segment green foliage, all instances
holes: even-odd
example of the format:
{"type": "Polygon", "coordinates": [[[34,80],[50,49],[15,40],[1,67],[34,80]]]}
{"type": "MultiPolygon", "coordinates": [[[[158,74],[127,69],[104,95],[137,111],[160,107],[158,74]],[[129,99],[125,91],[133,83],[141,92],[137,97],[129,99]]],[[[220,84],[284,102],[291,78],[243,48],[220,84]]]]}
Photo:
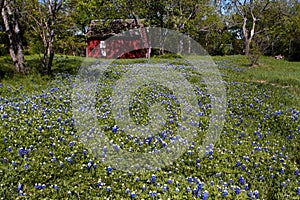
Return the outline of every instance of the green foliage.
{"type": "MultiPolygon", "coordinates": [[[[92,153],[80,142],[80,134],[72,123],[71,90],[74,78],[66,73],[70,72],[76,74],[77,68],[82,63],[82,58],[75,57],[57,56],[55,61],[53,70],[59,73],[52,77],[40,76],[9,77],[1,80],[0,94],[1,98],[0,123],[1,152],[2,158],[0,165],[0,196],[6,199],[26,198],[31,199],[40,199],[44,198],[57,199],[97,199],[131,199],[130,194],[134,191],[137,195],[136,199],[200,199],[191,191],[187,191],[187,186],[192,190],[198,187],[196,180],[201,182],[202,186],[200,193],[209,192],[209,199],[247,199],[249,191],[259,191],[259,199],[297,199],[296,191],[299,179],[294,174],[295,169],[299,166],[299,120],[295,120],[300,108],[297,104],[297,98],[280,85],[271,85],[271,79],[276,77],[283,80],[285,78],[280,72],[284,66],[289,79],[298,80],[299,64],[265,57],[261,57],[259,68],[249,68],[245,66],[249,63],[246,56],[236,56],[214,57],[226,83],[228,105],[225,124],[220,138],[210,155],[199,158],[198,147],[209,123],[209,107],[210,99],[206,94],[201,75],[190,70],[186,70],[187,80],[194,85],[202,104],[199,108],[205,115],[198,118],[202,123],[200,131],[193,148],[191,147],[174,163],[154,172],[141,174],[129,174],[113,169],[110,175],[106,172],[107,166],[94,157],[92,153]],[[244,185],[239,182],[242,175],[251,189],[244,191],[244,185]],[[26,197],[19,196],[18,191],[19,182],[23,187],[22,192],[26,193],[26,197]],[[89,171],[86,166],[91,160],[97,164],[97,168],[91,167],[89,171]],[[264,72],[267,77],[266,83],[257,83],[264,72]],[[29,150],[27,155],[19,156],[20,148],[29,150]],[[241,193],[237,196],[232,188],[241,187],[241,193]],[[150,197],[150,191],[157,191],[157,197],[150,197]],[[228,193],[227,197],[222,197],[222,192],[227,188],[228,193]],[[156,183],[151,182],[152,173],[156,175],[156,183]],[[245,166],[246,170],[236,164],[238,160],[245,166]],[[189,183],[187,177],[198,178],[189,183]],[[72,156],[72,163],[64,160],[72,156]],[[30,165],[27,170],[23,167],[26,163],[30,165]],[[106,188],[111,186],[111,191],[107,193],[106,188]],[[168,185],[168,190],[164,191],[164,185],[168,185]],[[252,73],[252,79],[246,78],[252,73]],[[11,165],[13,161],[17,162],[15,166],[11,165]],[[126,189],[130,189],[130,193],[126,194],[126,189]],[[38,188],[44,184],[45,189],[38,188]],[[65,164],[60,167],[60,161],[65,164]],[[82,152],[87,149],[86,155],[82,152]],[[284,168],[284,173],[280,172],[284,168]],[[146,188],[142,190],[144,184],[146,188]],[[11,147],[12,151],[7,150],[11,147]],[[57,160],[53,161],[54,156],[57,160]]],[[[133,139],[126,140],[126,134],[122,132],[113,135],[111,128],[115,123],[110,112],[110,96],[113,88],[103,86],[114,84],[126,71],[126,60],[120,60],[121,64],[114,64],[106,72],[99,87],[99,92],[96,96],[97,102],[96,109],[99,116],[107,114],[107,119],[99,119],[99,123],[106,124],[107,128],[106,134],[116,142],[124,141],[124,148],[133,147],[133,149],[139,148],[139,144],[135,143],[133,139]]],[[[139,102],[143,102],[142,107],[149,98],[149,92],[156,88],[153,84],[145,87],[133,94],[136,100],[134,106],[138,107],[139,102]]],[[[27,64],[33,68],[39,56],[26,56],[27,64]]],[[[139,122],[147,122],[147,108],[143,107],[140,118],[136,117],[139,122]]],[[[171,92],[163,87],[157,87],[159,92],[171,92]]],[[[5,58],[0,58],[1,66],[7,65],[5,58]]],[[[154,62],[159,63],[165,59],[154,59],[154,62]]],[[[136,109],[131,114],[135,116],[136,109]]],[[[291,87],[297,87],[291,83],[291,87]]],[[[175,105],[172,109],[178,109],[175,105]]]]}

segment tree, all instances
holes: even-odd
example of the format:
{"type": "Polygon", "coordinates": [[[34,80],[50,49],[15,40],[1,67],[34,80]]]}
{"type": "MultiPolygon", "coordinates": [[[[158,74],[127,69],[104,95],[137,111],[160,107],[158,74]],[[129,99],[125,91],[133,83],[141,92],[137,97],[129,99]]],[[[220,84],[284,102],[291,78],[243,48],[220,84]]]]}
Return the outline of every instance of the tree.
{"type": "Polygon", "coordinates": [[[24,6],[25,10],[24,15],[28,21],[28,23],[31,27],[41,39],[43,44],[43,56],[41,60],[42,68],[42,73],[47,74],[51,72],[53,62],[54,54],[54,47],[53,47],[57,29],[57,25],[61,22],[62,11],[63,11],[64,0],[26,0],[24,6]]]}
{"type": "Polygon", "coordinates": [[[23,73],[25,69],[24,55],[23,50],[22,40],[20,31],[19,20],[19,11],[18,7],[14,1],[6,0],[1,0],[0,3],[1,9],[1,13],[6,32],[8,37],[9,43],[9,52],[15,66],[15,70],[19,73],[23,73]]]}
{"type": "Polygon", "coordinates": [[[260,17],[264,17],[261,15],[269,8],[269,4],[272,2],[268,0],[260,0],[262,1],[254,0],[234,0],[232,1],[231,2],[231,7],[233,11],[233,21],[237,24],[241,24],[241,28],[244,40],[245,40],[245,49],[244,51],[245,55],[249,55],[252,42],[253,38],[257,31],[256,29],[257,27],[257,23],[260,19],[260,17]]]}

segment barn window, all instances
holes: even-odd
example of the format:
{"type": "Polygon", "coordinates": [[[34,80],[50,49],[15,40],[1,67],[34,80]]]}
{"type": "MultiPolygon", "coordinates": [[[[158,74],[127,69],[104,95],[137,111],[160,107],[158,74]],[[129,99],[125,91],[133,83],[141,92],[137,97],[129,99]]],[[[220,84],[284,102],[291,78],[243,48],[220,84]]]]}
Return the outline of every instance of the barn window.
{"type": "Polygon", "coordinates": [[[105,41],[100,41],[100,46],[101,56],[104,56],[105,58],[106,54],[106,45],[105,41]]]}

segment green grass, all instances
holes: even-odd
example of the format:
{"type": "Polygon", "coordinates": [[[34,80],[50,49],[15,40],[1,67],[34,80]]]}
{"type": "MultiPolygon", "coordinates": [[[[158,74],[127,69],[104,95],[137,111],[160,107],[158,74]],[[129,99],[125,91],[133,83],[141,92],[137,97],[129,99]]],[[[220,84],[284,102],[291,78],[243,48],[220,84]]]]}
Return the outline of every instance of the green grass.
{"type": "MultiPolygon", "coordinates": [[[[249,60],[244,55],[235,55],[231,56],[215,56],[211,58],[220,66],[219,70],[224,74],[224,80],[231,80],[241,82],[259,83],[267,85],[271,85],[288,91],[298,99],[299,99],[300,89],[300,62],[291,62],[284,60],[277,60],[272,57],[268,57],[262,56],[259,60],[259,65],[254,67],[249,67],[249,60]]],[[[66,73],[76,75],[80,66],[84,63],[92,63],[98,59],[80,57],[57,55],[55,56],[52,69],[52,74],[48,75],[41,75],[41,70],[40,55],[31,55],[25,56],[26,66],[26,70],[25,74],[15,74],[13,64],[9,56],[4,56],[0,57],[0,79],[1,83],[5,83],[11,85],[22,84],[29,87],[40,88],[38,87],[44,88],[54,77],[58,73],[66,73]]],[[[150,60],[150,63],[156,63],[185,64],[177,55],[164,56],[156,56],[150,60]]],[[[149,62],[149,59],[118,59],[116,60],[106,60],[106,62],[111,62],[115,64],[126,64],[145,63],[149,62]]],[[[296,106],[300,106],[298,102],[296,106]]]]}
{"type": "MultiPolygon", "coordinates": [[[[277,60],[272,57],[268,57],[262,56],[259,61],[259,65],[254,67],[250,67],[248,59],[242,55],[235,55],[233,56],[217,56],[213,57],[213,61],[224,63],[231,67],[233,66],[237,68],[243,70],[241,71],[227,68],[223,70],[221,69],[229,78],[231,80],[243,82],[250,82],[259,83],[267,85],[276,87],[279,89],[283,89],[289,92],[293,95],[299,100],[300,88],[300,62],[291,62],[284,60],[277,60]]],[[[297,106],[300,106],[300,102],[297,102],[297,106]]]]}
{"type": "MultiPolygon", "coordinates": [[[[253,191],[258,190],[261,199],[286,199],[297,198],[296,193],[299,177],[294,177],[294,170],[300,165],[299,119],[295,119],[295,106],[298,112],[300,108],[296,105],[299,92],[295,95],[295,99],[290,97],[298,88],[299,63],[273,60],[273,58],[261,57],[260,66],[253,68],[248,66],[248,60],[243,56],[235,56],[213,57],[226,83],[228,105],[225,119],[225,125],[212,155],[212,161],[209,156],[201,158],[201,166],[197,166],[198,152],[197,148],[202,142],[202,134],[206,133],[206,127],[209,123],[209,107],[210,99],[202,85],[202,75],[187,70],[187,80],[199,88],[197,97],[202,103],[198,110],[204,113],[199,119],[202,125],[199,131],[199,137],[195,137],[195,147],[189,149],[192,154],[185,152],[174,164],[153,172],[157,177],[157,181],[162,187],[169,179],[174,181],[169,187],[169,192],[163,192],[161,187],[151,183],[151,173],[129,175],[114,169],[109,176],[106,172],[107,166],[96,158],[80,140],[82,131],[72,124],[73,108],[71,102],[72,90],[68,89],[75,77],[54,76],[58,73],[69,73],[76,76],[78,68],[85,62],[90,63],[96,60],[75,57],[55,56],[52,74],[45,76],[40,75],[40,67],[39,56],[26,56],[27,71],[24,75],[15,74],[9,57],[0,57],[0,63],[2,72],[0,92],[1,110],[0,130],[2,162],[0,162],[0,196],[5,199],[16,199],[18,183],[22,184],[28,199],[40,199],[44,198],[57,199],[103,199],[107,197],[111,199],[131,199],[125,192],[127,188],[137,193],[137,199],[149,199],[149,191],[157,191],[162,199],[197,199],[191,192],[185,192],[187,185],[192,189],[198,186],[187,182],[186,177],[197,177],[204,183],[202,192],[209,191],[210,199],[222,199],[222,192],[217,190],[224,182],[228,183],[228,188],[240,186],[242,191],[244,186],[239,183],[239,179],[242,175],[253,191]],[[32,150],[25,156],[20,156],[20,147],[27,149],[32,145],[32,150]],[[92,159],[98,166],[87,171],[86,165],[92,159]],[[46,188],[42,190],[34,188],[37,183],[46,184],[46,188]],[[236,166],[238,159],[244,164],[247,170],[242,170],[241,166],[236,166]],[[285,173],[276,173],[283,168],[282,158],[286,164],[285,173]],[[259,147],[264,148],[252,154],[253,147],[259,147]],[[70,164],[64,159],[73,156],[73,160],[70,164]],[[112,192],[106,192],[106,186],[112,187],[112,192]],[[290,180],[285,188],[280,185],[290,180]],[[147,187],[146,192],[141,189],[143,184],[147,187]],[[59,191],[54,190],[53,185],[58,185],[59,191]],[[98,186],[100,180],[107,185],[98,186]],[[290,80],[288,84],[284,82],[287,76],[290,80]],[[259,179],[262,175],[266,178],[263,182],[259,179]],[[87,155],[83,155],[83,150],[88,150],[87,155]],[[179,188],[181,192],[174,192],[175,188],[179,188]],[[139,175],[140,181],[136,181],[135,177],[139,175]],[[273,154],[276,158],[276,162],[272,161],[273,154]],[[244,156],[248,157],[249,161],[244,161],[244,156]],[[12,161],[16,161],[16,166],[12,166],[12,161]],[[25,169],[25,164],[29,164],[29,169],[25,169]],[[274,173],[275,180],[269,176],[274,173]],[[59,162],[64,162],[64,166],[60,166],[59,162]],[[24,88],[17,87],[22,83],[24,88]],[[57,161],[52,161],[54,155],[57,161]],[[274,170],[268,170],[271,165],[274,170]],[[70,145],[74,140],[76,144],[70,145]],[[258,163],[258,168],[253,166],[258,163]],[[213,186],[210,181],[215,181],[213,186]],[[248,176],[248,170],[252,171],[248,176]],[[291,135],[293,139],[288,140],[291,135]]],[[[111,86],[121,77],[124,64],[149,62],[145,58],[135,60],[115,60],[114,63],[123,65],[112,66],[110,73],[102,77],[104,85],[99,86],[97,96],[96,111],[99,124],[104,126],[105,135],[119,145],[124,144],[123,149],[133,148],[142,151],[149,146],[141,147],[126,135],[123,131],[113,134],[111,130],[115,123],[111,104],[112,90],[111,86]]],[[[147,123],[148,110],[137,102],[153,101],[148,94],[152,86],[143,88],[136,92],[132,107],[131,117],[138,113],[143,117],[134,119],[141,124],[147,123]]],[[[159,63],[184,64],[178,58],[168,57],[151,58],[151,63],[159,63]]],[[[229,194],[225,199],[247,199],[247,190],[238,195],[235,195],[234,191],[228,189],[229,194]]],[[[156,88],[158,92],[170,92],[162,87],[156,88]]],[[[177,111],[174,103],[174,107],[170,106],[170,111],[177,111]]],[[[174,128],[168,123],[168,127],[174,128]]]]}
{"type": "Polygon", "coordinates": [[[249,62],[245,56],[239,55],[233,56],[216,56],[212,58],[216,61],[229,61],[229,63],[234,65],[245,70],[246,71],[242,74],[239,73],[239,77],[236,73],[230,74],[232,79],[242,80],[246,81],[261,82],[275,84],[279,86],[285,86],[296,87],[300,88],[300,62],[291,62],[284,60],[277,60],[271,57],[261,57],[259,61],[259,65],[254,67],[249,67],[249,62]]]}

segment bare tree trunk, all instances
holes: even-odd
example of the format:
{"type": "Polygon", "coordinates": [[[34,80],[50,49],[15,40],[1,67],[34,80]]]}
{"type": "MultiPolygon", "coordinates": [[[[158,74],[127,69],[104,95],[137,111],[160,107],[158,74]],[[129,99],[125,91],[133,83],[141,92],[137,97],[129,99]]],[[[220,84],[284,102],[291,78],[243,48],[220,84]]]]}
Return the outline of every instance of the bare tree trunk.
{"type": "Polygon", "coordinates": [[[25,68],[25,64],[24,57],[23,47],[22,40],[20,34],[20,30],[18,21],[19,19],[18,13],[15,9],[15,13],[13,19],[14,27],[14,31],[16,39],[17,52],[18,58],[19,72],[24,72],[25,68]]]}
{"type": "Polygon", "coordinates": [[[9,25],[7,13],[6,14],[4,7],[1,12],[5,28],[8,38],[10,46],[9,44],[9,51],[14,64],[16,68],[17,73],[19,70],[18,64],[17,57],[14,50],[13,34],[10,28],[10,25],[9,25]]]}
{"type": "MultiPolygon", "coordinates": [[[[1,13],[8,38],[9,42],[9,49],[10,55],[15,66],[15,69],[17,73],[22,72],[23,74],[25,67],[24,56],[22,42],[20,35],[20,31],[18,21],[18,17],[17,13],[13,13],[10,7],[10,3],[5,0],[2,3],[1,1],[2,5],[1,13]]],[[[17,12],[16,9],[15,12],[17,12]]]]}
{"type": "Polygon", "coordinates": [[[250,46],[254,35],[255,33],[256,19],[254,15],[252,13],[252,26],[250,32],[250,36],[249,33],[249,29],[248,31],[246,27],[247,21],[247,16],[244,16],[243,27],[243,32],[245,39],[245,55],[249,55],[250,50],[250,46]]]}

